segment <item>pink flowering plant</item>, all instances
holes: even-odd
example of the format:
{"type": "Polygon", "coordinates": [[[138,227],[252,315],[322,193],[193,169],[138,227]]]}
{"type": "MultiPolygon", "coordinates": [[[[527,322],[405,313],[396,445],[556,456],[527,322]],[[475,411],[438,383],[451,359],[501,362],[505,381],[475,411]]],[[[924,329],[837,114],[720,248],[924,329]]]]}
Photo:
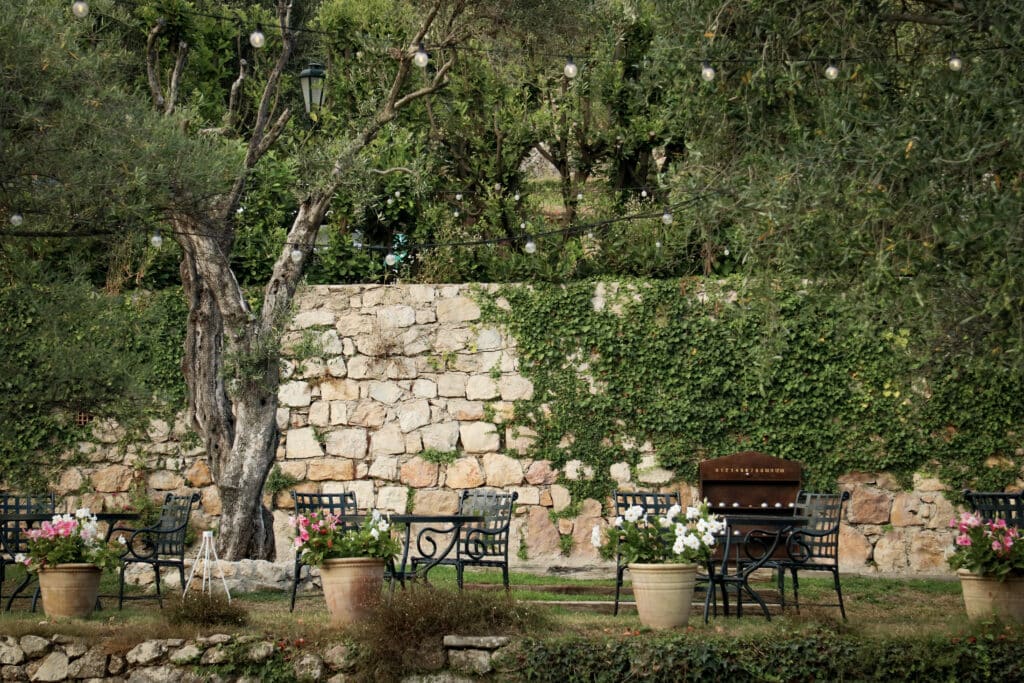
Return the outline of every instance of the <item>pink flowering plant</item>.
{"type": "Polygon", "coordinates": [[[89,563],[105,570],[112,570],[118,567],[123,550],[116,544],[106,542],[98,532],[97,520],[88,508],[80,508],[73,514],[54,515],[51,521],[43,522],[39,527],[26,530],[28,553],[17,558],[32,572],[55,565],[69,563],[89,563]]]}
{"type": "Polygon", "coordinates": [[[358,525],[344,525],[337,516],[322,510],[309,515],[297,515],[289,518],[289,522],[295,530],[295,546],[305,565],[320,566],[326,558],[366,557],[389,559],[401,550],[400,544],[391,534],[391,524],[379,511],[374,510],[358,525]]]}
{"type": "Polygon", "coordinates": [[[975,574],[986,576],[994,576],[1002,579],[1008,576],[1024,575],[1024,542],[1020,542],[1018,527],[1008,525],[1004,519],[985,521],[969,511],[964,513],[950,521],[950,527],[956,529],[955,548],[954,554],[948,560],[952,569],[965,569],[975,574]]]}
{"type": "Polygon", "coordinates": [[[665,563],[702,563],[709,559],[716,543],[716,536],[724,532],[725,524],[718,516],[709,513],[707,500],[698,505],[688,507],[684,510],[678,505],[673,505],[663,517],[647,515],[642,506],[632,506],[614,520],[611,526],[604,530],[599,525],[593,528],[591,541],[608,560],[620,554],[624,563],[660,564],[665,563]]]}

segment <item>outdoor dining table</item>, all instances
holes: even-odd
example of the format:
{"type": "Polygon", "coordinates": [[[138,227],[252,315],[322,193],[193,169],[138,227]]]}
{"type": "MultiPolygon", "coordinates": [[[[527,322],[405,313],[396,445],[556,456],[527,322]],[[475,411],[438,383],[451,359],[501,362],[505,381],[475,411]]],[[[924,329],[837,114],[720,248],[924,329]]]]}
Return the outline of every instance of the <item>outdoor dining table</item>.
{"type": "Polygon", "coordinates": [[[785,550],[786,559],[797,562],[802,560],[790,545],[789,541],[794,532],[799,531],[809,520],[807,516],[744,513],[732,514],[726,513],[725,517],[730,535],[725,552],[729,553],[732,548],[736,548],[733,560],[734,573],[728,574],[730,559],[727,555],[723,558],[719,580],[722,586],[724,613],[728,616],[728,600],[725,584],[737,585],[737,616],[742,616],[742,601],[744,592],[759,605],[767,619],[771,619],[766,603],[758,591],[751,586],[749,579],[754,572],[768,564],[780,548],[785,550]]]}
{"type": "MultiPolygon", "coordinates": [[[[117,528],[117,522],[124,521],[134,521],[140,519],[140,513],[132,511],[91,512],[98,522],[107,522],[107,529],[103,540],[108,543],[112,534],[117,528]]],[[[0,526],[5,526],[12,523],[24,523],[28,525],[50,521],[57,515],[63,513],[40,512],[38,513],[30,513],[0,514],[0,526]]],[[[10,611],[14,600],[30,583],[32,577],[30,573],[14,590],[7,602],[6,611],[10,611]]],[[[16,553],[11,552],[5,548],[1,548],[13,557],[16,553]]]]}
{"type": "MultiPolygon", "coordinates": [[[[467,524],[484,522],[484,515],[458,514],[392,514],[384,513],[383,517],[391,523],[404,525],[404,536],[401,560],[389,568],[389,574],[392,581],[396,580],[404,587],[406,581],[421,578],[429,584],[428,573],[448,556],[458,543],[461,528],[467,524]],[[412,533],[414,525],[419,527],[416,532],[414,545],[412,533]],[[415,560],[415,567],[411,568],[410,559],[415,560]],[[410,558],[413,548],[416,553],[410,558]]],[[[338,516],[339,521],[357,525],[365,521],[365,515],[346,514],[338,516]]]]}

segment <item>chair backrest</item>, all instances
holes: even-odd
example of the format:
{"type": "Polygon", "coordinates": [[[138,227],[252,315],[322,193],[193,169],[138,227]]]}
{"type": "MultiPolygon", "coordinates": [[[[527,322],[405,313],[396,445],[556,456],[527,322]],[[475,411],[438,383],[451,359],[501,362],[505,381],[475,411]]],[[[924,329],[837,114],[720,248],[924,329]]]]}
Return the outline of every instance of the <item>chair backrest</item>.
{"type": "Polygon", "coordinates": [[[157,552],[159,556],[171,556],[183,558],[185,549],[185,541],[188,529],[188,523],[192,508],[199,499],[199,493],[177,496],[173,494],[167,494],[161,508],[160,517],[154,529],[161,532],[158,537],[157,552]]]}
{"type": "MultiPolygon", "coordinates": [[[[0,518],[10,515],[29,514],[55,514],[55,501],[54,494],[50,493],[37,495],[22,495],[0,494],[0,518]]],[[[27,537],[23,532],[32,524],[28,522],[11,521],[0,522],[0,551],[10,555],[12,560],[15,554],[27,552],[27,537]]]]}
{"type": "Polygon", "coordinates": [[[663,515],[674,505],[680,505],[680,498],[678,493],[625,492],[615,491],[613,497],[616,516],[622,515],[629,508],[638,505],[645,509],[646,514],[658,516],[663,515]]]}
{"type": "Polygon", "coordinates": [[[478,559],[485,557],[503,557],[507,559],[509,542],[510,524],[513,512],[513,506],[518,497],[518,492],[507,493],[498,491],[476,490],[463,490],[459,499],[459,514],[483,516],[483,521],[467,523],[463,527],[462,542],[459,549],[460,553],[478,559]],[[476,529],[483,529],[488,533],[472,533],[476,529]]]}
{"type": "Polygon", "coordinates": [[[963,494],[967,502],[977,514],[985,520],[989,521],[999,518],[1005,520],[1007,524],[1020,527],[1024,524],[1024,494],[1020,493],[998,492],[980,492],[965,490],[963,494]]]}
{"type": "Polygon", "coordinates": [[[824,493],[815,493],[801,490],[798,495],[795,507],[795,515],[807,517],[808,521],[801,527],[812,533],[799,535],[799,542],[809,561],[833,563],[838,561],[839,530],[843,505],[851,496],[846,490],[840,494],[824,493]]]}
{"type": "MultiPolygon", "coordinates": [[[[295,514],[310,515],[316,512],[322,511],[332,515],[351,515],[357,513],[357,501],[355,492],[347,492],[331,494],[303,493],[292,490],[291,495],[295,505],[295,514]]],[[[343,532],[358,526],[358,524],[342,521],[339,526],[343,532]]]]}

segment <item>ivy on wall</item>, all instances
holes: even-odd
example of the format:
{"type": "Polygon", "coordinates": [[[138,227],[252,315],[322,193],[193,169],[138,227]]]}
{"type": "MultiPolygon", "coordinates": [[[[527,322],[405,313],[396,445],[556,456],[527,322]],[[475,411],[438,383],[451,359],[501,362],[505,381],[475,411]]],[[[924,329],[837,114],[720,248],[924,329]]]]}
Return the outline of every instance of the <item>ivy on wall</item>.
{"type": "Polygon", "coordinates": [[[534,399],[517,404],[516,422],[539,432],[532,455],[562,466],[575,459],[593,467],[593,478],[566,482],[576,496],[603,498],[614,486],[609,469],[614,462],[628,462],[636,473],[645,441],[653,447],[659,465],[696,484],[699,461],[751,448],[804,463],[807,486],[831,489],[841,474],[857,471],[889,471],[908,484],[915,471],[937,475],[953,488],[1000,489],[1015,482],[1020,474],[1024,417],[1024,375],[978,356],[933,353],[936,341],[915,330],[893,326],[883,315],[851,306],[840,293],[794,281],[787,285],[736,279],[714,282],[698,279],[504,287],[494,295],[480,295],[485,318],[505,325],[518,344],[520,371],[534,382],[534,399]]]}
{"type": "Polygon", "coordinates": [[[171,412],[183,403],[185,388],[180,369],[186,303],[179,289],[124,297],[106,296],[78,283],[39,283],[16,281],[0,287],[0,467],[1,485],[24,491],[44,490],[61,462],[59,457],[88,436],[93,420],[111,416],[128,429],[144,427],[147,416],[171,412]]]}

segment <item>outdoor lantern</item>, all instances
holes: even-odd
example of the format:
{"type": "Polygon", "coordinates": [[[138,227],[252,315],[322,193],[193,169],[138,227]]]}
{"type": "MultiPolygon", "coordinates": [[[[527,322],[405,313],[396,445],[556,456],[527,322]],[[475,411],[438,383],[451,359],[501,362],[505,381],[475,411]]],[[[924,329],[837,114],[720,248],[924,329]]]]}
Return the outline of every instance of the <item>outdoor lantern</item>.
{"type": "Polygon", "coordinates": [[[324,85],[326,73],[321,64],[317,63],[310,63],[308,68],[302,71],[299,76],[301,84],[305,107],[307,114],[312,120],[317,121],[318,113],[323,103],[324,95],[324,85]]]}

